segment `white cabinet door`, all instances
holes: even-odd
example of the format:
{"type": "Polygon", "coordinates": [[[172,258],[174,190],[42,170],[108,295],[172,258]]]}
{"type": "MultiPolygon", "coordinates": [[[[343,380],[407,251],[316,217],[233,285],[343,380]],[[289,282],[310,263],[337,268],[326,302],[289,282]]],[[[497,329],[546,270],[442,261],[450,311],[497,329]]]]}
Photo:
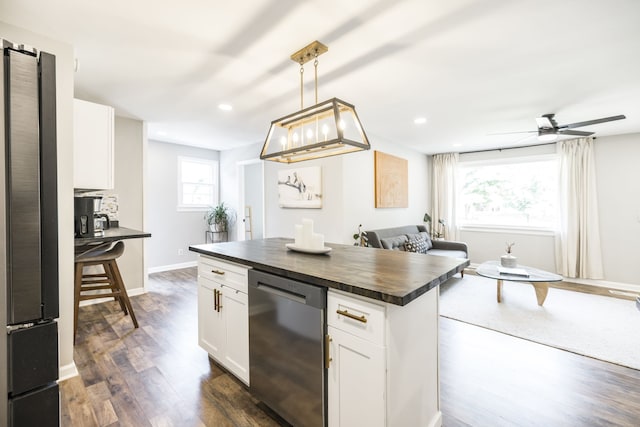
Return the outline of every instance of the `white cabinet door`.
{"type": "Polygon", "coordinates": [[[385,425],[385,348],[330,326],[327,330],[332,342],[329,343],[331,360],[328,371],[328,423],[330,427],[365,426],[372,427],[385,425]]]}
{"type": "Polygon", "coordinates": [[[247,294],[227,286],[222,286],[222,306],[221,311],[224,313],[226,325],[226,350],[223,363],[231,372],[248,385],[249,383],[249,358],[248,315],[248,298],[247,294]]]}
{"type": "Polygon", "coordinates": [[[83,189],[114,189],[114,109],[111,107],[80,100],[74,98],[74,188],[83,189]]]}
{"type": "Polygon", "coordinates": [[[220,286],[211,280],[201,276],[198,277],[198,331],[199,345],[212,356],[220,361],[225,353],[226,333],[226,329],[224,313],[216,308],[216,291],[220,291],[220,286]]]}

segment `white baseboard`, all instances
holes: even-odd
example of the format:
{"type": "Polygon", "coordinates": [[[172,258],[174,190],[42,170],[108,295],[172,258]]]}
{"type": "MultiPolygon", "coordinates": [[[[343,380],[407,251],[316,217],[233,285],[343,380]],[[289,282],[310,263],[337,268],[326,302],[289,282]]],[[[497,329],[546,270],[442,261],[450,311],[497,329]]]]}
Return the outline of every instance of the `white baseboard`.
{"type": "Polygon", "coordinates": [[[149,274],[154,273],[174,270],[186,268],[193,267],[197,266],[197,261],[192,261],[188,262],[181,263],[168,265],[153,267],[148,268],[147,271],[149,274]]]}
{"type": "MultiPolygon", "coordinates": [[[[618,282],[603,280],[588,279],[578,278],[572,278],[564,277],[564,282],[591,286],[609,289],[613,289],[632,292],[636,293],[640,293],[640,285],[618,282]]],[[[475,274],[475,271],[480,264],[476,263],[471,263],[465,270],[475,274]]]]}
{"type": "Polygon", "coordinates": [[[79,375],[79,373],[76,366],[74,362],[72,360],[72,362],[66,365],[62,366],[59,367],[59,377],[58,382],[62,382],[63,381],[79,375]]]}

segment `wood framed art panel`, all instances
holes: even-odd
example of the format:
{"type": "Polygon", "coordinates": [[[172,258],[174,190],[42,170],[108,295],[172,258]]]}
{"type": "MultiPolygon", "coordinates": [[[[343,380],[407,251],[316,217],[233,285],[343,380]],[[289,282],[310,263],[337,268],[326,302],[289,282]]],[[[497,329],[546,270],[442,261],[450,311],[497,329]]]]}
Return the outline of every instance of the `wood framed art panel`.
{"type": "Polygon", "coordinates": [[[375,208],[404,208],[408,207],[408,160],[377,151],[374,152],[375,188],[375,208]]]}
{"type": "Polygon", "coordinates": [[[312,167],[297,168],[278,171],[278,188],[279,206],[283,208],[305,208],[318,209],[322,208],[322,175],[320,166],[314,166],[312,167]]]}

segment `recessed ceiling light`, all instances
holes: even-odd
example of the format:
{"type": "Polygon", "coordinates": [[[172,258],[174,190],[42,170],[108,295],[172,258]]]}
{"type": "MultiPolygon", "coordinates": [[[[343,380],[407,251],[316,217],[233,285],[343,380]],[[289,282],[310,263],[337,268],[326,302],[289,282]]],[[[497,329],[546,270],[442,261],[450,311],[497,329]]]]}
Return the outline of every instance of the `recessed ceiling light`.
{"type": "Polygon", "coordinates": [[[159,136],[166,136],[167,134],[167,132],[165,131],[158,131],[155,133],[159,136]]]}
{"type": "Polygon", "coordinates": [[[225,104],[223,103],[218,105],[218,108],[224,111],[230,111],[234,108],[229,104],[225,104]]]}
{"type": "Polygon", "coordinates": [[[427,119],[424,117],[419,117],[415,119],[414,118],[414,123],[417,124],[422,124],[426,123],[427,119]]]}
{"type": "Polygon", "coordinates": [[[459,143],[455,143],[454,142],[453,147],[459,147],[463,145],[464,144],[459,143]]]}

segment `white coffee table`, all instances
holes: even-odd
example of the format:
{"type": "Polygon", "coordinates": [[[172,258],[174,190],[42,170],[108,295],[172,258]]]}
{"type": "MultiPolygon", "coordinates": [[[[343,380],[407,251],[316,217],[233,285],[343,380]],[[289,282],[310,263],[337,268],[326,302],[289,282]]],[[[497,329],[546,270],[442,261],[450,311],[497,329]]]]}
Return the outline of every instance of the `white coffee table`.
{"type": "Polygon", "coordinates": [[[503,281],[522,282],[529,283],[534,287],[537,299],[538,305],[542,306],[546,298],[550,282],[558,282],[563,280],[562,276],[552,273],[526,266],[518,265],[517,268],[525,270],[529,276],[512,275],[500,273],[497,268],[501,264],[497,261],[486,261],[476,268],[476,274],[481,276],[497,280],[497,300],[499,304],[502,300],[502,291],[503,281]]]}

